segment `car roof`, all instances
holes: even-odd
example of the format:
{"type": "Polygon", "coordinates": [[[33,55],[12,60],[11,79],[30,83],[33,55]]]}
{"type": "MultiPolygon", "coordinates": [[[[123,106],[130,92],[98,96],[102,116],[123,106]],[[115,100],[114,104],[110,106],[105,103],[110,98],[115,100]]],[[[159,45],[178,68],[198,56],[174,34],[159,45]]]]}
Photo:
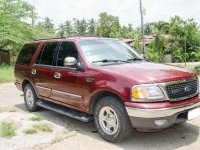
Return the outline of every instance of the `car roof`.
{"type": "Polygon", "coordinates": [[[112,38],[99,37],[93,36],[71,36],[69,37],[55,38],[39,39],[35,39],[32,41],[28,43],[33,43],[48,42],[60,42],[58,41],[62,42],[61,41],[76,40],[74,41],[82,40],[97,39],[101,40],[104,39],[114,39],[112,38]]]}

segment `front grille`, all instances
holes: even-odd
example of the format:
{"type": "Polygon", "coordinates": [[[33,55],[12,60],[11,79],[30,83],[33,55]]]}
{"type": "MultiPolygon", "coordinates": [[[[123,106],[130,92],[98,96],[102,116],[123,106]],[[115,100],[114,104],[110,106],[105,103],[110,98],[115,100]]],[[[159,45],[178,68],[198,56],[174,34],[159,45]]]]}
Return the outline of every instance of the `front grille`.
{"type": "Polygon", "coordinates": [[[175,101],[182,100],[190,97],[195,96],[196,92],[197,94],[198,86],[198,79],[191,79],[183,82],[167,85],[166,88],[167,93],[170,100],[175,101]]]}

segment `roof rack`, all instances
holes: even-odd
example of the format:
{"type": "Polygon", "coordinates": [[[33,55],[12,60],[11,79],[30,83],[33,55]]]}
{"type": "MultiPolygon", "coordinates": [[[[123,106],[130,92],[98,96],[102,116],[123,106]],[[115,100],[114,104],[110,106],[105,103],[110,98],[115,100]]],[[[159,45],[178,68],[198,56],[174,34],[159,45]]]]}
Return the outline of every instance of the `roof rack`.
{"type": "Polygon", "coordinates": [[[97,36],[92,36],[78,35],[73,35],[71,36],[64,37],[56,38],[47,38],[35,39],[32,40],[36,41],[45,40],[58,39],[64,39],[76,37],[95,37],[97,36]]]}
{"type": "Polygon", "coordinates": [[[34,41],[45,40],[58,39],[65,39],[67,37],[62,37],[60,38],[43,38],[37,39],[33,39],[34,41]]]}

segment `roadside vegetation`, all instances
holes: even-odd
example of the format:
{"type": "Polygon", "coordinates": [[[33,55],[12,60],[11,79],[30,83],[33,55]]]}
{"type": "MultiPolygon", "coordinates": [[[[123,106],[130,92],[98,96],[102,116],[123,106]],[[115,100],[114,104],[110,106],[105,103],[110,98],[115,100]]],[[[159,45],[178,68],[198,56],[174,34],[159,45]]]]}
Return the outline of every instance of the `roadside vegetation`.
{"type": "Polygon", "coordinates": [[[56,135],[54,139],[53,139],[51,143],[53,144],[56,143],[63,141],[63,140],[71,137],[76,136],[77,133],[76,130],[75,131],[71,131],[69,132],[56,135]]]}
{"type": "Polygon", "coordinates": [[[0,67],[0,83],[14,82],[14,74],[13,67],[11,66],[3,65],[1,66],[0,67]]]}
{"type": "Polygon", "coordinates": [[[35,116],[31,117],[31,120],[34,121],[39,121],[43,120],[43,118],[39,116],[35,116]]]}
{"type": "MultiPolygon", "coordinates": [[[[94,36],[98,36],[114,38],[125,39],[134,39],[134,47],[138,52],[142,52],[141,32],[140,28],[133,28],[132,24],[125,25],[121,25],[120,22],[119,17],[108,14],[105,12],[100,13],[97,19],[92,18],[87,20],[83,18],[79,19],[75,18],[71,20],[67,20],[56,27],[53,22],[51,18],[46,17],[41,20],[41,18],[37,13],[34,6],[23,0],[0,0],[0,35],[2,35],[0,38],[0,51],[5,49],[9,49],[12,55],[16,55],[24,43],[33,39],[55,37],[64,37],[76,35],[94,36]],[[25,19],[35,20],[30,24],[24,22],[25,19]]],[[[157,62],[164,62],[165,55],[170,54],[173,62],[183,62],[185,57],[185,47],[186,49],[186,60],[189,62],[196,61],[200,61],[200,36],[199,25],[191,18],[185,20],[178,16],[172,16],[168,22],[162,21],[146,23],[144,27],[145,36],[151,36],[154,38],[150,42],[146,48],[146,55],[149,60],[157,62]]],[[[9,73],[0,78],[0,82],[13,81],[13,75],[9,73]]],[[[12,69],[12,67],[6,69],[12,69]]]]}
{"type": "MultiPolygon", "coordinates": [[[[50,125],[46,123],[36,123],[38,124],[33,124],[32,127],[25,129],[23,132],[28,135],[29,134],[36,134],[41,131],[44,132],[53,132],[53,127],[50,125]]],[[[34,121],[38,120],[36,121],[40,121],[37,119],[35,120],[34,118],[34,121]]]]}
{"type": "Polygon", "coordinates": [[[11,137],[15,135],[15,129],[13,123],[9,122],[8,122],[4,121],[6,122],[1,122],[0,125],[0,137],[11,137]]]}
{"type": "Polygon", "coordinates": [[[12,107],[0,107],[0,113],[7,112],[16,112],[18,110],[16,108],[12,107]]]}
{"type": "Polygon", "coordinates": [[[48,132],[53,132],[53,127],[50,125],[46,123],[37,123],[39,124],[35,124],[31,127],[34,127],[32,128],[39,131],[48,132]]]}
{"type": "Polygon", "coordinates": [[[29,129],[25,129],[24,132],[26,134],[36,134],[37,132],[37,130],[33,128],[27,128],[29,129]]]}

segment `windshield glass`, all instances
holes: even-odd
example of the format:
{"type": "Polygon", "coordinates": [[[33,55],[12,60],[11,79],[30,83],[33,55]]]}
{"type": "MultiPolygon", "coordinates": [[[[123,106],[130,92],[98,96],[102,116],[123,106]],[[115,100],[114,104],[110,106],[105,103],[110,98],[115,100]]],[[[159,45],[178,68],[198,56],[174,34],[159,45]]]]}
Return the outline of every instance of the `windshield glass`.
{"type": "Polygon", "coordinates": [[[89,39],[87,40],[80,40],[79,43],[82,50],[87,60],[90,64],[97,64],[101,65],[103,63],[113,63],[120,62],[120,63],[124,62],[124,63],[130,60],[142,60],[143,58],[130,47],[128,45],[121,41],[112,39],[89,39]]]}

